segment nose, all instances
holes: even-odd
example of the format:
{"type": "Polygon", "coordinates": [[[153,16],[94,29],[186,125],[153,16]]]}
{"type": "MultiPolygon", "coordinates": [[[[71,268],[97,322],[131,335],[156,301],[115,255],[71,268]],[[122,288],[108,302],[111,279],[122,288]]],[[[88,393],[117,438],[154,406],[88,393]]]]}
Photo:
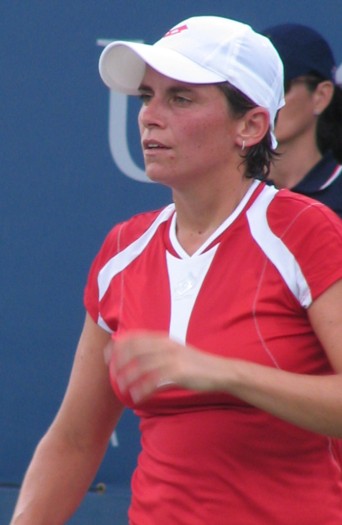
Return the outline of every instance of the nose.
{"type": "Polygon", "coordinates": [[[139,125],[145,128],[158,127],[164,127],[164,117],[161,103],[155,98],[150,99],[148,103],[144,103],[139,112],[139,125]]]}

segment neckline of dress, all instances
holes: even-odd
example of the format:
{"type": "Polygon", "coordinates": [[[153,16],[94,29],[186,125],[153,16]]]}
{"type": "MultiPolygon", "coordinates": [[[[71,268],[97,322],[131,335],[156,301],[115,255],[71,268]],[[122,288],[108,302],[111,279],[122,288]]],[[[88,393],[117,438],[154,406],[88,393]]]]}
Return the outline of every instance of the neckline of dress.
{"type": "Polygon", "coordinates": [[[238,205],[234,210],[217,228],[209,237],[193,254],[189,255],[180,244],[177,237],[176,230],[177,213],[176,209],[171,219],[169,233],[170,242],[178,256],[184,259],[188,259],[193,257],[197,257],[201,255],[205,252],[209,245],[213,243],[221,234],[224,231],[234,222],[241,213],[250,199],[251,196],[259,185],[261,181],[255,179],[238,205]]]}

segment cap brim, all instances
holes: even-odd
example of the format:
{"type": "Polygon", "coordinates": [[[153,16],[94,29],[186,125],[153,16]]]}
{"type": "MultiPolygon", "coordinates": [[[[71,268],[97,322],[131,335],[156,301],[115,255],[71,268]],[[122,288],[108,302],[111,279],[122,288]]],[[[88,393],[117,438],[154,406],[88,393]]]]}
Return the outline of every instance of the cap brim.
{"type": "Polygon", "coordinates": [[[223,82],[226,80],[216,73],[204,68],[175,51],[161,46],[155,46],[139,43],[121,41],[117,41],[110,44],[104,49],[100,57],[99,66],[100,75],[105,84],[111,89],[123,93],[130,95],[137,95],[145,72],[146,63],[160,73],[176,80],[197,84],[206,84],[223,82]]]}

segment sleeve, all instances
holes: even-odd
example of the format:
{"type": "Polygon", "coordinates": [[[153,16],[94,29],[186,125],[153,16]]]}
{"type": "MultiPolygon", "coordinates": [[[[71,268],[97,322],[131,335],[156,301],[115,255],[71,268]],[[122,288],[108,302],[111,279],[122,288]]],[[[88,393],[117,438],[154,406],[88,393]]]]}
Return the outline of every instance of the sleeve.
{"type": "Polygon", "coordinates": [[[108,234],[103,243],[90,268],[87,281],[84,292],[84,304],[87,311],[95,322],[106,330],[111,332],[116,330],[117,326],[117,303],[118,295],[115,290],[115,286],[110,285],[110,289],[100,300],[99,283],[99,275],[101,271],[110,260],[141,236],[151,225],[160,214],[160,210],[138,214],[125,221],[118,223],[108,234]]]}
{"type": "Polygon", "coordinates": [[[98,281],[98,277],[99,273],[104,266],[118,251],[118,233],[122,224],[118,224],[111,230],[105,239],[99,251],[91,264],[84,292],[84,305],[87,311],[94,321],[98,323],[100,315],[100,305],[98,281]]]}
{"type": "Polygon", "coordinates": [[[295,217],[285,233],[283,238],[297,260],[310,288],[312,300],[314,300],[318,297],[333,284],[342,278],[342,221],[335,213],[321,203],[313,201],[312,205],[305,206],[300,213],[296,213],[295,217]]]}

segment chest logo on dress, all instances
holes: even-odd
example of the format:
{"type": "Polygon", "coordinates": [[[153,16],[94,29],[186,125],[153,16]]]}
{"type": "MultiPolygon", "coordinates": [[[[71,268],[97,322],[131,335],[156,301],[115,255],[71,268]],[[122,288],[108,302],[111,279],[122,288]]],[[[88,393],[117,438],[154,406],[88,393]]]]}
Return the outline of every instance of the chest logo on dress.
{"type": "Polygon", "coordinates": [[[173,290],[175,300],[176,299],[180,299],[184,297],[186,295],[192,292],[196,284],[196,282],[195,278],[191,275],[184,279],[176,283],[176,284],[173,290]]]}

